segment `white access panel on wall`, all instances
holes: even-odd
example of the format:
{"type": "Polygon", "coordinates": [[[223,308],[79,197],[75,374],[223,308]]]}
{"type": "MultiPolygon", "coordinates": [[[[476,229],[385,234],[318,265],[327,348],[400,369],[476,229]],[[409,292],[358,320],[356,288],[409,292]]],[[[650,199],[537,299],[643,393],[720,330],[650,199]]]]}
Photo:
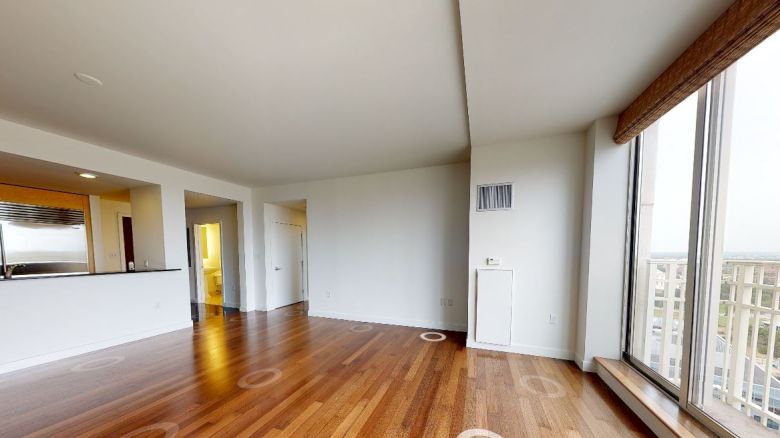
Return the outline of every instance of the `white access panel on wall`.
{"type": "Polygon", "coordinates": [[[500,345],[511,345],[513,278],[513,269],[477,269],[476,332],[476,342],[500,345]]]}

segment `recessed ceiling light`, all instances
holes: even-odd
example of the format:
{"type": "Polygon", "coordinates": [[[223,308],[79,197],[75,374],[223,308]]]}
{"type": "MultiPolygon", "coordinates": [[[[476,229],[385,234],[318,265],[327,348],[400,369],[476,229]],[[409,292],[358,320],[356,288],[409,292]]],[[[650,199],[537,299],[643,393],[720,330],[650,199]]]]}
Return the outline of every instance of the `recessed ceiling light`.
{"type": "Polygon", "coordinates": [[[85,84],[90,86],[99,87],[103,85],[103,82],[99,79],[93,76],[83,73],[78,72],[73,75],[76,79],[85,84]]]}
{"type": "Polygon", "coordinates": [[[89,173],[81,172],[83,173],[77,173],[77,175],[83,178],[90,179],[96,179],[97,177],[97,175],[89,173]]]}

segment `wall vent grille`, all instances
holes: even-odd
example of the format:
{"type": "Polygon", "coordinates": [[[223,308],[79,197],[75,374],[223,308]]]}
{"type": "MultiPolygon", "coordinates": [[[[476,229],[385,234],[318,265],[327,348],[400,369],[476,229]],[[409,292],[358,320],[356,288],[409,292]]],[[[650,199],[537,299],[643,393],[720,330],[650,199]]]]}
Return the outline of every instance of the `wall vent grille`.
{"type": "Polygon", "coordinates": [[[49,224],[72,225],[78,225],[85,224],[85,216],[84,211],[69,209],[56,208],[4,202],[0,202],[0,220],[15,222],[23,222],[49,224]]]}
{"type": "Polygon", "coordinates": [[[477,211],[509,210],[513,208],[513,183],[500,183],[498,184],[486,184],[477,186],[478,197],[477,202],[477,211]]]}

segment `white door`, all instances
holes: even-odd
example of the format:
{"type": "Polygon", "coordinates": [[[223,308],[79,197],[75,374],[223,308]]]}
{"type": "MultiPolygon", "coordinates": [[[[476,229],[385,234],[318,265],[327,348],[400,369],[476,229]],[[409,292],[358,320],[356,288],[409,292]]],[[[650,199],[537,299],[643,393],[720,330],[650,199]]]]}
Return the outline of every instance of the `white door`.
{"type": "Polygon", "coordinates": [[[289,305],[303,300],[302,273],[302,227],[288,224],[274,223],[272,229],[271,241],[272,251],[272,270],[273,304],[275,308],[289,305]]]}
{"type": "Polygon", "coordinates": [[[202,250],[201,225],[197,224],[193,224],[192,232],[193,240],[193,244],[192,265],[190,269],[190,276],[191,286],[195,285],[195,295],[197,303],[205,303],[204,276],[202,250]]]}

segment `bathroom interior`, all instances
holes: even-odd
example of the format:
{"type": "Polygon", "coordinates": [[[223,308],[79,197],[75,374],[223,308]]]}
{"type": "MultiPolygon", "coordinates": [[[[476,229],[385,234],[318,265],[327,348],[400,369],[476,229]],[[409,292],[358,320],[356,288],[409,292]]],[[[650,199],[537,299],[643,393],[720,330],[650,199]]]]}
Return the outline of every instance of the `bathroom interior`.
{"type": "Polygon", "coordinates": [[[221,231],[219,223],[214,223],[200,225],[201,257],[202,257],[204,294],[205,296],[205,304],[223,306],[223,295],[221,245],[221,231]]]}

